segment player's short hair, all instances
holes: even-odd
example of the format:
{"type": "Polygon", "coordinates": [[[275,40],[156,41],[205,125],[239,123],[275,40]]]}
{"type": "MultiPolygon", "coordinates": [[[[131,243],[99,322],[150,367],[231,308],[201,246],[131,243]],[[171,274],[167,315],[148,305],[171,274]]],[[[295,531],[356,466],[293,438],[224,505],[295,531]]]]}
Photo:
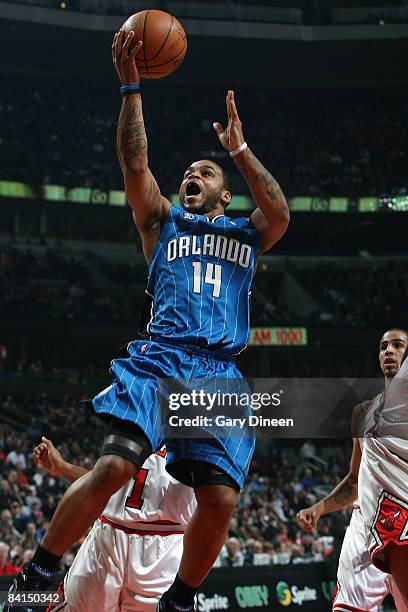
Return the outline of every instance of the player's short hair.
{"type": "MultiPolygon", "coordinates": [[[[406,337],[408,342],[408,331],[405,329],[401,327],[394,327],[396,328],[391,328],[384,331],[380,339],[380,348],[381,346],[381,340],[386,333],[395,331],[400,332],[402,332],[406,337]]],[[[403,363],[407,360],[408,354],[408,346],[407,346],[401,360],[400,367],[401,367],[403,363]]]]}
{"type": "Polygon", "coordinates": [[[385,330],[381,335],[380,340],[387,333],[395,331],[402,332],[407,338],[408,341],[408,331],[405,329],[401,327],[396,327],[394,328],[390,328],[385,330]]]}
{"type": "MultiPolygon", "coordinates": [[[[223,179],[223,183],[224,189],[230,192],[232,197],[233,193],[233,187],[232,180],[229,174],[220,166],[218,167],[220,168],[222,175],[223,179]]],[[[227,203],[224,208],[228,207],[230,203],[227,203]]]]}
{"type": "Polygon", "coordinates": [[[232,180],[228,173],[222,168],[221,169],[224,185],[225,190],[229,191],[231,194],[232,196],[233,191],[232,180]]]}

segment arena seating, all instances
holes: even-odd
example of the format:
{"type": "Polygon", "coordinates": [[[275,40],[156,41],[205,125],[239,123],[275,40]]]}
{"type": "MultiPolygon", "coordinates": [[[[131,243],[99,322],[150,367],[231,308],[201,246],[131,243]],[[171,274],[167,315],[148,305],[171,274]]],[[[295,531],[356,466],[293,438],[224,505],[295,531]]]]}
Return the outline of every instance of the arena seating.
{"type": "MultiPolygon", "coordinates": [[[[275,174],[288,196],[338,196],[357,197],[378,194],[407,193],[407,152],[404,140],[405,111],[408,94],[402,90],[314,91],[301,93],[268,89],[243,88],[236,91],[237,102],[247,139],[264,164],[275,174]]],[[[112,82],[104,83],[104,104],[100,104],[100,84],[81,81],[56,81],[21,79],[6,79],[1,80],[2,98],[0,107],[0,179],[23,181],[35,185],[47,184],[122,189],[123,183],[115,152],[115,133],[120,104],[117,88],[112,82]],[[29,108],[23,103],[26,95],[32,100],[29,108]]],[[[196,158],[212,157],[220,161],[233,176],[235,193],[247,193],[243,180],[220,147],[212,126],[213,121],[225,119],[225,91],[219,87],[189,87],[189,104],[183,104],[184,89],[170,83],[166,87],[166,107],[161,107],[162,90],[153,84],[146,84],[144,91],[144,111],[148,133],[150,164],[164,193],[177,193],[184,168],[196,158]],[[177,145],[183,140],[182,151],[177,145]]]]}

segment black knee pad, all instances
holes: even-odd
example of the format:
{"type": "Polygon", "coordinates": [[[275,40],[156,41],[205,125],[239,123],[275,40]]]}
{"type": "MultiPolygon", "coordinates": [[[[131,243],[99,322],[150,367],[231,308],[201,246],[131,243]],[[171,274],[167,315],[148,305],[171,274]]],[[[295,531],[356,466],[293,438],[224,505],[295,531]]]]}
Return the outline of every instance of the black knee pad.
{"type": "Polygon", "coordinates": [[[166,466],[167,471],[176,479],[184,484],[191,487],[195,490],[204,485],[221,485],[230,487],[240,492],[239,486],[233,478],[220,468],[208,462],[186,459],[184,459],[166,466]]]}
{"type": "Polygon", "coordinates": [[[143,464],[152,453],[151,445],[145,433],[136,425],[128,421],[123,421],[119,419],[112,417],[109,423],[102,448],[99,456],[108,455],[117,455],[132,462],[139,469],[143,464]]]}

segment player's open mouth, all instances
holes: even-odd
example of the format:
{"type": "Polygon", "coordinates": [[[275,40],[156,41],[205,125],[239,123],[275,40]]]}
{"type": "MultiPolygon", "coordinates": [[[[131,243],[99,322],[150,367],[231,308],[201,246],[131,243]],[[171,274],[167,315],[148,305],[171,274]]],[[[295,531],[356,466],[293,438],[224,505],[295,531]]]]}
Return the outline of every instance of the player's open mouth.
{"type": "Polygon", "coordinates": [[[384,360],[384,365],[396,365],[396,361],[392,359],[388,358],[384,360]]]}
{"type": "Polygon", "coordinates": [[[202,192],[200,184],[196,180],[192,179],[193,180],[189,180],[186,186],[186,192],[185,190],[186,197],[197,196],[201,194],[202,192]]]}

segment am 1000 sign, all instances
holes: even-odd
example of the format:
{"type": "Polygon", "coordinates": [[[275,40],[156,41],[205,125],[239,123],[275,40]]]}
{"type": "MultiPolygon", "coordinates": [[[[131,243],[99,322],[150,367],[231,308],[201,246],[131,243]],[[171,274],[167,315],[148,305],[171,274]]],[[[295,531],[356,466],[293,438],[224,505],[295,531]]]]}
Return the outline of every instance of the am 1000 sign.
{"type": "Polygon", "coordinates": [[[250,338],[248,344],[251,345],[278,346],[307,346],[307,329],[302,327],[296,328],[261,327],[251,328],[250,338]]]}

